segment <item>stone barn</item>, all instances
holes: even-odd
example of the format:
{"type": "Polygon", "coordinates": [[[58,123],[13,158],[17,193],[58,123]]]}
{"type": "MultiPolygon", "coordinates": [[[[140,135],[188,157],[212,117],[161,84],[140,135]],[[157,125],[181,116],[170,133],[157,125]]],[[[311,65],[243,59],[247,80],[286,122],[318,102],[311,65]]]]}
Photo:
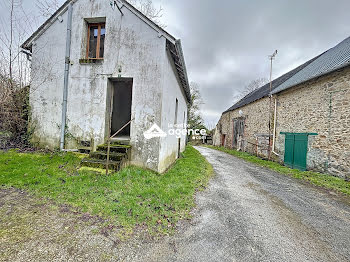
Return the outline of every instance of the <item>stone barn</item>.
{"type": "Polygon", "coordinates": [[[145,132],[155,126],[166,134],[172,126],[187,123],[187,108],[190,101],[190,93],[185,64],[180,40],[175,38],[153,22],[126,1],[86,0],[68,0],[35,32],[20,46],[31,53],[32,69],[31,74],[32,80],[30,89],[31,125],[33,132],[33,142],[43,147],[56,148],[63,150],[85,150],[93,152],[97,150],[95,163],[103,163],[103,152],[99,152],[110,136],[120,131],[114,139],[114,146],[123,149],[115,153],[127,153],[123,157],[127,157],[128,163],[161,172],[165,171],[177,158],[185,147],[186,135],[178,137],[168,135],[145,138],[145,132]]]}
{"type": "Polygon", "coordinates": [[[258,155],[271,158],[284,163],[285,165],[303,170],[315,170],[346,178],[350,178],[350,92],[350,36],[334,47],[276,79],[272,83],[272,92],[270,93],[269,84],[265,85],[249,94],[223,113],[216,127],[214,138],[214,144],[243,150],[258,155]]]}

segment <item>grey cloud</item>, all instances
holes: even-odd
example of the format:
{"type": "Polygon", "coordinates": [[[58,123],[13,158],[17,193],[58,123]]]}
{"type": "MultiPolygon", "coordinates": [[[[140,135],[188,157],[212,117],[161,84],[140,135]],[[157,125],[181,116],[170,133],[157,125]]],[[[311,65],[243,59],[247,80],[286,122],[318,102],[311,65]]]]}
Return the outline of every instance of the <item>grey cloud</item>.
{"type": "Polygon", "coordinates": [[[205,104],[203,108],[203,115],[206,121],[213,121],[213,112],[217,113],[216,122],[222,112],[232,105],[233,94],[238,92],[251,80],[261,77],[269,77],[269,65],[268,56],[277,48],[279,52],[274,64],[274,77],[277,77],[333,46],[350,35],[350,27],[348,11],[350,7],[350,1],[345,0],[335,1],[298,0],[290,1],[283,0],[247,1],[241,1],[223,0],[219,1],[199,0],[180,0],[176,1],[162,1],[165,13],[164,19],[168,25],[168,30],[183,39],[184,52],[190,79],[200,85],[205,104]],[[228,60],[232,62],[232,67],[221,66],[228,60]],[[211,112],[210,116],[206,116],[204,112],[211,112]],[[167,12],[172,12],[168,16],[167,12]]]}
{"type": "MultiPolygon", "coordinates": [[[[319,0],[239,0],[222,0],[218,1],[200,0],[153,0],[156,5],[161,4],[164,10],[163,22],[167,24],[167,30],[177,37],[182,39],[189,78],[200,85],[204,101],[202,113],[206,122],[217,121],[223,111],[232,105],[234,96],[249,82],[257,78],[269,76],[269,62],[267,58],[276,48],[279,52],[274,64],[274,78],[284,73],[333,46],[350,35],[350,26],[349,19],[350,1],[346,0],[329,1],[319,0]]],[[[35,0],[25,0],[23,4],[24,9],[28,15],[37,17],[38,13],[35,6],[35,0]]],[[[0,4],[0,10],[5,17],[4,6],[0,4]]]]}

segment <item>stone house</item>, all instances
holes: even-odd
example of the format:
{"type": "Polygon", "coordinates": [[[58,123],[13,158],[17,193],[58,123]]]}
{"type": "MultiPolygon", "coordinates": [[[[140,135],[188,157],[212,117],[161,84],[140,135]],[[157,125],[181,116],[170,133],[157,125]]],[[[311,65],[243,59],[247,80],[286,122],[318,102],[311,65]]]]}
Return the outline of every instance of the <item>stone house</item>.
{"type": "MultiPolygon", "coordinates": [[[[32,80],[30,93],[31,125],[34,131],[33,141],[42,147],[57,148],[64,150],[87,150],[93,152],[100,148],[115,132],[120,131],[114,140],[115,147],[120,144],[126,145],[122,151],[127,148],[128,163],[161,172],[165,171],[177,158],[185,147],[186,136],[175,137],[169,135],[147,139],[143,133],[155,125],[167,134],[173,124],[187,124],[187,108],[190,101],[190,93],[181,42],[153,22],[126,1],[120,0],[113,1],[97,0],[68,0],[20,46],[31,53],[32,68],[31,74],[32,80]]],[[[103,163],[97,159],[95,163],[103,163]]],[[[103,151],[98,156],[103,156],[103,151]]]]}
{"type": "Polygon", "coordinates": [[[350,106],[350,37],[334,47],[276,79],[272,83],[272,93],[268,84],[252,92],[223,113],[216,127],[214,139],[214,144],[242,150],[265,157],[270,157],[291,167],[303,170],[314,170],[327,173],[345,178],[350,178],[350,106]]]}

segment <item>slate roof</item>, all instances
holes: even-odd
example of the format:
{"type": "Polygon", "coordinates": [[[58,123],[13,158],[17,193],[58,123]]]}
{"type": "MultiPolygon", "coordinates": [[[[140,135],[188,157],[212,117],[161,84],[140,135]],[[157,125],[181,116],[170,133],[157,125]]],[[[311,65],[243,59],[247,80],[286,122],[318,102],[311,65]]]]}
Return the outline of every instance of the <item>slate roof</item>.
{"type": "MultiPolygon", "coordinates": [[[[234,110],[251,103],[269,95],[270,91],[270,82],[255,90],[244,97],[224,112],[225,113],[234,110]]],[[[272,81],[272,90],[274,90],[297,73],[314,61],[314,60],[318,58],[319,57],[315,57],[307,62],[292,70],[272,81]]]]}
{"type": "Polygon", "coordinates": [[[167,49],[170,53],[174,63],[176,69],[178,74],[179,80],[183,88],[188,104],[192,104],[191,94],[190,89],[187,73],[186,67],[181,44],[181,40],[176,40],[175,45],[171,43],[171,42],[167,40],[166,43],[166,47],[167,49]]]}
{"type": "Polygon", "coordinates": [[[301,70],[284,82],[271,92],[273,94],[283,91],[292,87],[310,80],[324,75],[350,65],[350,36],[334,47],[328,50],[319,56],[301,70]]]}
{"type": "MultiPolygon", "coordinates": [[[[315,57],[303,64],[278,78],[272,81],[272,90],[271,94],[275,94],[297,85],[332,72],[350,65],[350,36],[334,47],[315,57]]],[[[255,90],[244,97],[224,112],[223,113],[229,112],[251,103],[269,95],[270,93],[270,83],[267,84],[255,90]]]]}

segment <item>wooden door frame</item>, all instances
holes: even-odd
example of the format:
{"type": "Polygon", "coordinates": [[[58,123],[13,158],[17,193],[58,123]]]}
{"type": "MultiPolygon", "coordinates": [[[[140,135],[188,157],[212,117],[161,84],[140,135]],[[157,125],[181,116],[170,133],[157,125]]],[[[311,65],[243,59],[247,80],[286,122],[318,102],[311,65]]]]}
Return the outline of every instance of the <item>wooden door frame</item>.
{"type": "MultiPolygon", "coordinates": [[[[132,119],[132,115],[133,95],[133,78],[129,77],[109,77],[107,81],[107,86],[106,105],[105,124],[105,128],[104,141],[106,142],[110,136],[112,124],[113,104],[114,90],[114,86],[115,82],[132,81],[131,90],[131,117],[132,119]]],[[[132,123],[130,123],[130,136],[131,138],[132,123]]]]}
{"type": "Polygon", "coordinates": [[[232,125],[233,129],[232,130],[232,148],[237,148],[237,144],[235,145],[234,146],[235,136],[235,121],[242,120],[243,122],[243,134],[242,134],[244,138],[245,130],[245,124],[246,118],[244,117],[239,117],[237,118],[233,118],[232,125]]]}

